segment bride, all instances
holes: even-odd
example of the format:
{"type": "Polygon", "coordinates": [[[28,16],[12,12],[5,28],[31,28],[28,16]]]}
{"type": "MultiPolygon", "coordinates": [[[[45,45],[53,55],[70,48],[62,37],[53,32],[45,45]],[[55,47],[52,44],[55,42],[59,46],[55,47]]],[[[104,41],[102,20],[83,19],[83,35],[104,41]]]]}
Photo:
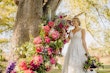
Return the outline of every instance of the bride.
{"type": "MultiPolygon", "coordinates": [[[[87,59],[88,54],[89,56],[89,52],[88,52],[85,40],[85,30],[79,27],[80,25],[80,20],[76,17],[75,16],[72,20],[72,26],[76,27],[74,29],[70,31],[68,39],[72,40],[71,41],[70,43],[65,57],[64,64],[63,68],[62,73],[86,73],[83,69],[83,65],[87,59]],[[85,55],[86,53],[87,55],[87,56],[85,55]]],[[[89,71],[88,73],[90,73],[89,71]]]]}

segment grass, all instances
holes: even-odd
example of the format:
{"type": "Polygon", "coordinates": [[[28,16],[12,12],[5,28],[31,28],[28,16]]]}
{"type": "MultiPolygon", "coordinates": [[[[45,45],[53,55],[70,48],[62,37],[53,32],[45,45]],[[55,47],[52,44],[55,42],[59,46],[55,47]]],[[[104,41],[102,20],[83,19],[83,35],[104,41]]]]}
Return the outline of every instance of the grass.
{"type": "MultiPolygon", "coordinates": [[[[100,69],[99,69],[98,73],[110,73],[110,65],[105,65],[103,70],[102,68],[100,69]]],[[[61,73],[61,70],[55,69],[54,69],[49,72],[47,73],[61,73]]]]}

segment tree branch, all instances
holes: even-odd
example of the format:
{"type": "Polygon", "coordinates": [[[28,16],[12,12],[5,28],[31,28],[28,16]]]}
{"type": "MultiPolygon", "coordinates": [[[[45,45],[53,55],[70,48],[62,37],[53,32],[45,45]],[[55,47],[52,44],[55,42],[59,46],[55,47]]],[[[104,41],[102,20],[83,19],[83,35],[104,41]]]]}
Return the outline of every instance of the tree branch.
{"type": "Polygon", "coordinates": [[[52,14],[53,17],[55,13],[55,12],[59,5],[62,0],[48,0],[44,6],[43,5],[43,9],[44,15],[47,15],[48,11],[48,6],[52,7],[51,8],[52,14]]]}
{"type": "Polygon", "coordinates": [[[14,0],[15,4],[18,5],[19,4],[19,0],[14,0]]]}

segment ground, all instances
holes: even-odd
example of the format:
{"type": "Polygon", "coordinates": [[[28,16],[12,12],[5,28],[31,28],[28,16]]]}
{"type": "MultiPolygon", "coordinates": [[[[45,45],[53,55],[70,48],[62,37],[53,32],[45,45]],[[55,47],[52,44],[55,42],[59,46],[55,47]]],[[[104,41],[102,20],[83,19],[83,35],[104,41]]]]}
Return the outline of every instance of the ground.
{"type": "MultiPolygon", "coordinates": [[[[98,72],[99,73],[110,73],[110,56],[104,56],[106,57],[102,57],[100,58],[101,62],[105,63],[104,64],[104,69],[100,68],[98,72]]],[[[49,72],[47,73],[61,73],[61,70],[57,69],[54,69],[49,72]]],[[[64,58],[59,58],[62,60],[64,58]]]]}

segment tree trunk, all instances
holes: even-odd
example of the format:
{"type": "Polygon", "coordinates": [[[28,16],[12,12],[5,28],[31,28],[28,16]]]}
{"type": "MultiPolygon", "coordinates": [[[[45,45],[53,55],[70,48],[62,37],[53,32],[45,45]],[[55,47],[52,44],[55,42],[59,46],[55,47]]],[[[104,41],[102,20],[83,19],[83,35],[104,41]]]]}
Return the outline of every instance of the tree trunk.
{"type": "MultiPolygon", "coordinates": [[[[55,12],[57,7],[60,2],[60,0],[48,0],[46,4],[43,6],[43,0],[19,0],[18,9],[15,23],[13,36],[12,39],[12,46],[13,44],[12,53],[14,48],[15,49],[17,47],[19,47],[24,43],[30,40],[30,37],[28,36],[33,35],[31,36],[36,37],[38,34],[39,36],[39,29],[38,25],[39,26],[41,22],[41,17],[48,11],[47,6],[50,5],[52,10],[53,16],[55,12]]],[[[15,55],[14,53],[13,55],[15,55]]]]}

